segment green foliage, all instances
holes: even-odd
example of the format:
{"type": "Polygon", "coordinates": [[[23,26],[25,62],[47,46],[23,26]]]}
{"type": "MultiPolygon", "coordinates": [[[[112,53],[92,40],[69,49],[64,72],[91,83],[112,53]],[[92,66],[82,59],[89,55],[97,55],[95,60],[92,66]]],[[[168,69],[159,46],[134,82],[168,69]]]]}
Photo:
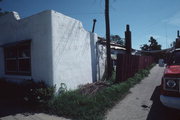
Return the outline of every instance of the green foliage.
{"type": "Polygon", "coordinates": [[[118,35],[111,35],[110,37],[110,41],[120,45],[123,46],[125,46],[125,41],[118,35]]]}
{"type": "Polygon", "coordinates": [[[112,75],[110,79],[106,80],[108,82],[111,84],[115,83],[116,76],[116,72],[114,71],[112,71],[112,75]]]}
{"type": "Polygon", "coordinates": [[[148,51],[149,49],[149,45],[145,44],[139,48],[141,48],[141,50],[148,51]]]}
{"type": "Polygon", "coordinates": [[[1,12],[1,8],[0,11],[0,16],[2,16],[8,14],[10,12],[4,11],[6,12],[1,12]]]}
{"type": "Polygon", "coordinates": [[[95,110],[97,110],[97,101],[94,100],[93,97],[86,96],[82,95],[80,95],[78,91],[68,91],[56,97],[50,102],[49,106],[50,108],[55,114],[60,115],[71,117],[80,120],[87,119],[91,120],[95,119],[95,117],[96,116],[98,118],[96,115],[94,116],[95,110]]]}
{"type": "MultiPolygon", "coordinates": [[[[59,95],[54,97],[49,103],[48,106],[48,110],[49,110],[53,113],[58,115],[68,117],[79,120],[101,120],[105,119],[105,115],[108,109],[112,108],[116,103],[120,100],[128,93],[130,88],[134,86],[134,85],[138,83],[145,77],[149,74],[149,67],[148,69],[142,70],[137,73],[136,73],[134,77],[130,78],[126,81],[119,84],[115,84],[111,86],[106,88],[92,96],[82,95],[77,91],[79,90],[73,91],[66,91],[59,95]]],[[[110,78],[113,79],[115,79],[115,77],[110,78]]]]}
{"type": "Polygon", "coordinates": [[[157,40],[152,37],[151,36],[149,42],[151,43],[149,45],[145,44],[139,48],[141,48],[141,50],[149,51],[154,50],[161,50],[161,45],[158,44],[157,40]]]}
{"type": "Polygon", "coordinates": [[[41,81],[41,82],[36,83],[34,82],[30,82],[24,85],[25,91],[24,99],[27,103],[34,104],[44,104],[48,102],[53,96],[55,91],[55,87],[48,87],[45,83],[41,81]]]}
{"type": "MultiPolygon", "coordinates": [[[[8,11],[4,11],[3,13],[1,7],[0,9],[0,16],[2,16],[9,13],[8,11]]],[[[3,1],[1,0],[0,0],[1,3],[3,1]]]]}
{"type": "MultiPolygon", "coordinates": [[[[23,96],[27,103],[29,103],[40,106],[43,110],[46,109],[47,111],[57,115],[62,116],[68,117],[79,120],[101,120],[105,119],[105,115],[108,109],[110,109],[129,92],[129,89],[139,82],[145,77],[149,74],[149,70],[154,66],[152,64],[151,66],[147,68],[149,69],[141,70],[133,76],[135,77],[130,78],[126,81],[119,84],[114,84],[98,92],[94,95],[93,96],[83,95],[77,90],[73,91],[67,91],[66,86],[66,85],[62,83],[60,88],[61,94],[54,96],[55,87],[50,87],[46,86],[43,82],[35,83],[31,81],[28,81],[24,84],[20,86],[12,83],[10,84],[3,80],[0,80],[0,89],[2,92],[6,88],[11,90],[7,93],[11,96],[15,95],[14,94],[14,89],[18,90],[17,93],[18,95],[21,90],[23,96]]],[[[115,79],[115,72],[114,72],[112,77],[110,81],[114,81],[115,79]]]]}
{"type": "MultiPolygon", "coordinates": [[[[152,37],[151,36],[149,42],[150,42],[149,46],[148,44],[145,44],[140,47],[142,49],[140,50],[146,51],[161,50],[161,45],[157,43],[159,42],[155,41],[157,40],[152,37]]],[[[164,58],[165,56],[164,57],[164,52],[155,52],[153,53],[145,52],[142,54],[146,55],[154,57],[154,58],[156,62],[160,59],[164,58]]]]}

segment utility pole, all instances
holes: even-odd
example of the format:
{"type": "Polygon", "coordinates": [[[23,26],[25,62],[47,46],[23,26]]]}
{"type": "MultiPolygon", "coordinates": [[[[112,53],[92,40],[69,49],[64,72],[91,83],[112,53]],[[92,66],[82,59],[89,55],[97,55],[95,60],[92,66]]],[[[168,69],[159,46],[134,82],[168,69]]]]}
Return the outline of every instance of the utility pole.
{"type": "Polygon", "coordinates": [[[110,30],[109,15],[109,0],[105,0],[105,17],[106,31],[106,42],[107,56],[107,79],[109,79],[111,77],[112,73],[111,60],[110,45],[110,30]]]}
{"type": "Polygon", "coordinates": [[[95,19],[93,19],[93,24],[92,33],[94,33],[95,25],[95,24],[97,20],[95,19]]]}

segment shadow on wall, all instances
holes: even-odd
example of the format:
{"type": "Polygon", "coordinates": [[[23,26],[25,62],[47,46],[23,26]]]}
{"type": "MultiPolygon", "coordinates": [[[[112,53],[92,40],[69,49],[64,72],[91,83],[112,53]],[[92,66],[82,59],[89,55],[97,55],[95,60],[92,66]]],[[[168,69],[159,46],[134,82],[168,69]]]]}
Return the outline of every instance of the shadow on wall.
{"type": "Polygon", "coordinates": [[[105,66],[106,56],[105,58],[106,54],[106,50],[104,46],[104,45],[101,44],[96,41],[98,39],[96,34],[91,33],[90,36],[90,38],[91,42],[90,40],[91,52],[91,64],[92,70],[93,82],[95,82],[102,79],[103,76],[105,71],[105,66]]]}
{"type": "Polygon", "coordinates": [[[90,33],[90,41],[91,55],[91,60],[92,74],[92,80],[93,78],[92,82],[96,82],[97,81],[97,77],[96,72],[97,74],[96,63],[96,58],[97,60],[96,55],[96,45],[95,38],[93,33],[90,33]]]}
{"type": "Polygon", "coordinates": [[[151,107],[150,111],[146,120],[180,120],[180,110],[179,110],[168,108],[162,105],[162,103],[160,101],[160,86],[157,86],[154,91],[152,96],[151,97],[151,101],[152,99],[153,103],[151,107]]]}

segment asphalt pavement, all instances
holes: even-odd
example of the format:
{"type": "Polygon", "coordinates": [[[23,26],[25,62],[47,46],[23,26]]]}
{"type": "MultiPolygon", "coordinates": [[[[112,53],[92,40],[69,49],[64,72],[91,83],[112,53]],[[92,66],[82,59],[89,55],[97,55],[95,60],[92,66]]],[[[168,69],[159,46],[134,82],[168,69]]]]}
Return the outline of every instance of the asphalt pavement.
{"type": "Polygon", "coordinates": [[[138,84],[134,87],[130,89],[130,94],[129,94],[112,109],[109,111],[108,111],[106,120],[180,120],[180,111],[178,110],[168,108],[162,105],[159,98],[160,94],[160,85],[162,76],[164,71],[164,67],[159,67],[157,64],[151,71],[148,77],[147,77],[140,82],[140,84],[138,84]]]}

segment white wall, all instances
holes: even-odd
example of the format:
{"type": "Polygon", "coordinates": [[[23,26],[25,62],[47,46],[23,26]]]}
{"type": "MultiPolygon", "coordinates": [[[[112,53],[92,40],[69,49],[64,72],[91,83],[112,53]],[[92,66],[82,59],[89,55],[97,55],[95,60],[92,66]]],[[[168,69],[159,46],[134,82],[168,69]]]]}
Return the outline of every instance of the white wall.
{"type": "Polygon", "coordinates": [[[97,48],[96,47],[96,52],[97,60],[96,58],[97,64],[97,80],[102,80],[102,78],[103,78],[105,74],[106,62],[106,46],[103,45],[98,43],[98,41],[96,46],[97,48]]]}
{"type": "Polygon", "coordinates": [[[53,37],[52,36],[53,42],[53,70],[54,82],[58,88],[61,83],[65,83],[67,85],[68,89],[76,89],[78,85],[89,83],[92,83],[96,78],[96,66],[96,59],[95,52],[96,48],[95,44],[97,40],[97,35],[86,31],[83,27],[81,22],[72,18],[63,15],[54,11],[52,11],[52,15],[53,37]]]}
{"type": "Polygon", "coordinates": [[[52,81],[52,54],[51,29],[51,19],[50,15],[51,15],[50,11],[45,11],[38,14],[22,19],[20,19],[19,15],[15,12],[8,14],[4,16],[0,17],[0,45],[2,46],[5,44],[12,43],[23,40],[32,39],[31,46],[31,58],[32,76],[25,76],[9,75],[5,75],[4,66],[4,62],[3,47],[0,48],[0,73],[1,77],[5,77],[7,79],[16,80],[18,83],[20,80],[29,79],[33,79],[36,81],[44,80],[47,84],[52,84],[51,79],[52,81]]]}
{"type": "Polygon", "coordinates": [[[31,44],[31,54],[32,76],[26,77],[28,76],[4,75],[4,68],[3,47],[0,48],[0,77],[4,77],[6,78],[15,80],[20,79],[22,80],[31,78],[37,81],[43,80],[50,85],[56,85],[57,89],[58,89],[61,83],[65,83],[68,89],[76,89],[80,85],[93,82],[97,80],[102,77],[104,71],[105,65],[105,57],[100,56],[99,51],[100,47],[96,45],[97,39],[97,35],[92,33],[85,30],[84,29],[81,22],[72,18],[66,16],[60,13],[50,10],[22,19],[20,19],[19,15],[14,12],[5,16],[0,17],[0,28],[4,28],[0,30],[0,45],[2,46],[8,43],[12,43],[21,40],[32,39],[31,44]]]}

